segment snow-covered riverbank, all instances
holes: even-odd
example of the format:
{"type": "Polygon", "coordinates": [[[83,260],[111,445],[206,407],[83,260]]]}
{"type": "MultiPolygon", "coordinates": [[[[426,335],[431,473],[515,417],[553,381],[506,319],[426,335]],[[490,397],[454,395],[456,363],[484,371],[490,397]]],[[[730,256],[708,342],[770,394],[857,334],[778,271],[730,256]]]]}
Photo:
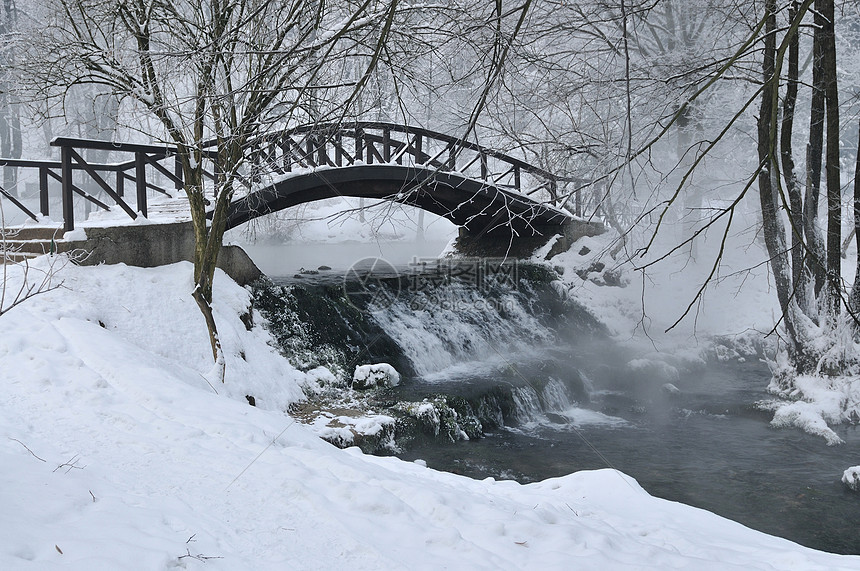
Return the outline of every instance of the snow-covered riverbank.
{"type": "Polygon", "coordinates": [[[215,307],[228,359],[227,384],[211,386],[204,376],[211,358],[202,319],[190,295],[191,265],[184,263],[157,269],[106,266],[90,268],[66,267],[59,274],[63,287],[28,301],[0,318],[0,359],[4,380],[0,401],[0,511],[0,569],[151,569],[174,568],[243,569],[459,569],[666,568],[811,569],[858,568],[860,558],[822,554],[754,531],[704,511],[650,497],[633,480],[613,471],[584,472],[535,484],[471,480],[391,458],[373,457],[327,445],[281,411],[301,395],[300,384],[313,380],[292,368],[267,345],[268,335],[258,324],[249,333],[238,316],[246,310],[249,294],[219,273],[215,307]],[[258,407],[249,406],[245,395],[254,396],[258,407]]]}

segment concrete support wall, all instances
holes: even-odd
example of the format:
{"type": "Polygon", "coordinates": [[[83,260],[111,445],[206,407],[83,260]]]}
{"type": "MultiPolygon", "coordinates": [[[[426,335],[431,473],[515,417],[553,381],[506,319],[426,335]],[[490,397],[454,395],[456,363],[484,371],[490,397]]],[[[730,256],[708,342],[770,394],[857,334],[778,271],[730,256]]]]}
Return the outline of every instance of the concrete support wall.
{"type": "MultiPolygon", "coordinates": [[[[87,240],[64,242],[61,250],[83,250],[86,254],[77,257],[80,264],[88,265],[124,263],[128,265],[143,267],[152,267],[193,260],[195,244],[193,230],[190,222],[167,224],[145,224],[97,228],[85,228],[87,240]]],[[[528,258],[556,235],[560,236],[549,253],[547,258],[566,250],[581,237],[598,235],[606,230],[601,223],[573,220],[562,226],[549,226],[537,229],[539,235],[510,237],[498,232],[473,236],[463,228],[457,241],[457,251],[465,256],[528,258]]],[[[246,253],[239,246],[224,246],[219,255],[218,266],[242,286],[250,283],[263,275],[246,253]]]]}
{"type": "Polygon", "coordinates": [[[606,229],[602,223],[576,220],[572,220],[563,225],[559,226],[534,227],[535,231],[540,233],[532,236],[510,236],[499,231],[476,236],[461,227],[456,246],[458,253],[468,256],[501,257],[526,258],[531,257],[537,250],[545,245],[555,236],[560,236],[547,255],[548,258],[567,250],[579,239],[586,236],[595,236],[603,233],[606,229]]]}
{"type": "MultiPolygon", "coordinates": [[[[88,265],[124,263],[131,266],[152,267],[170,264],[182,261],[193,261],[195,243],[193,229],[190,222],[166,224],[145,224],[98,228],[85,228],[87,240],[70,242],[65,249],[80,249],[87,253],[79,263],[88,265]]],[[[262,276],[262,272],[239,246],[224,246],[219,255],[218,266],[240,284],[245,285],[262,276]]]]}

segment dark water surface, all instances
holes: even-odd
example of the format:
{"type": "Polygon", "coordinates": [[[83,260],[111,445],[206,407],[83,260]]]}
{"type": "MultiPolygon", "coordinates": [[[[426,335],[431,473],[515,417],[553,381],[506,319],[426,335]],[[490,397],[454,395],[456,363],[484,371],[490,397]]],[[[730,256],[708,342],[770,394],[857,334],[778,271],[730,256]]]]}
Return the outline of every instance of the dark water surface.
{"type": "Polygon", "coordinates": [[[449,445],[426,444],[398,455],[405,460],[424,459],[430,467],[478,478],[512,478],[525,483],[581,470],[612,466],[634,477],[652,495],[703,508],[770,534],[780,536],[813,548],[845,554],[860,554],[860,495],[846,490],[839,480],[844,469],[860,463],[860,430],[856,427],[840,427],[835,430],[847,443],[829,448],[822,439],[791,429],[776,429],[769,427],[770,414],[754,410],[752,403],[769,397],[763,390],[769,379],[768,369],[760,362],[722,365],[678,380],[681,395],[671,396],[660,392],[634,399],[620,391],[602,391],[597,386],[592,401],[585,407],[626,419],[626,425],[585,424],[578,427],[549,422],[525,428],[499,430],[483,439],[449,445]]]}

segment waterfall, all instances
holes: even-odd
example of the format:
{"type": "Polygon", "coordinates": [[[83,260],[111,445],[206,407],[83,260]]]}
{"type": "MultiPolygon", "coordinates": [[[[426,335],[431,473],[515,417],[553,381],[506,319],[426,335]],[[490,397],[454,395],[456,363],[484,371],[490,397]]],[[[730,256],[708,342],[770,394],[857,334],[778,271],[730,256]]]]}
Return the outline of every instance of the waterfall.
{"type": "Polygon", "coordinates": [[[569,390],[567,386],[561,381],[551,377],[542,391],[541,395],[544,406],[544,410],[548,412],[562,413],[572,407],[569,390]]]}
{"type": "MultiPolygon", "coordinates": [[[[569,343],[579,335],[600,332],[598,323],[577,304],[561,296],[553,286],[552,274],[544,268],[520,266],[520,278],[514,283],[477,284],[454,281],[433,284],[432,288],[416,288],[409,277],[388,275],[369,280],[352,275],[353,283],[331,276],[300,276],[259,283],[254,288],[254,306],[262,313],[285,356],[299,369],[309,370],[322,366],[331,370],[330,380],[308,387],[308,398],[334,411],[353,410],[356,418],[369,411],[389,416],[397,447],[422,438],[450,441],[479,438],[487,431],[517,427],[565,427],[578,402],[588,402],[588,382],[570,359],[569,343]],[[388,363],[402,375],[400,384],[382,390],[348,391],[356,365],[388,363]]],[[[368,451],[375,451],[375,441],[367,437],[364,444],[368,451]]]]}
{"type": "Polygon", "coordinates": [[[525,424],[545,420],[544,411],[537,391],[530,386],[515,387],[512,392],[512,400],[514,404],[516,420],[521,424],[525,424]]]}
{"type": "Polygon", "coordinates": [[[447,369],[468,363],[472,366],[489,365],[502,365],[516,362],[517,353],[533,352],[537,348],[555,343],[555,334],[527,306],[527,300],[515,292],[488,293],[454,284],[437,289],[432,296],[424,292],[405,292],[388,308],[373,313],[373,319],[399,346],[418,374],[430,378],[447,369]]]}

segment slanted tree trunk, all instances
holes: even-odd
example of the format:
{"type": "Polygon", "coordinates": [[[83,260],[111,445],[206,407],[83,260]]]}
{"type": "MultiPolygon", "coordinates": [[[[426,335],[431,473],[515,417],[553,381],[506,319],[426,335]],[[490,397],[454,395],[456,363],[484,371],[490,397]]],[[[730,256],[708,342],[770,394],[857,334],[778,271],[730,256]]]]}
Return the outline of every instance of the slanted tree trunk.
{"type": "MultiPolygon", "coordinates": [[[[17,159],[21,158],[22,148],[22,138],[20,124],[20,109],[13,92],[13,83],[8,74],[16,65],[16,50],[14,36],[17,26],[17,8],[12,0],[3,0],[0,15],[0,37],[3,43],[0,70],[1,77],[0,82],[0,156],[17,159]]],[[[17,189],[18,177],[18,168],[6,166],[3,170],[2,184],[4,189],[14,194],[20,194],[17,189]]]]}
{"type": "MultiPolygon", "coordinates": [[[[19,106],[13,102],[8,83],[3,82],[0,88],[0,128],[0,156],[12,158],[21,158],[22,144],[20,128],[19,106]]],[[[18,167],[3,166],[2,186],[10,193],[20,195],[17,188],[18,176],[18,167]]]]}
{"type": "Polygon", "coordinates": [[[779,79],[775,77],[776,63],[776,0],[765,0],[766,16],[763,67],[764,86],[762,91],[760,113],[758,121],[758,152],[761,168],[758,181],[764,236],[776,287],[778,299],[788,337],[790,355],[799,371],[805,371],[813,365],[805,354],[804,342],[798,331],[796,304],[793,298],[793,285],[788,250],[776,192],[778,164],[775,150],[777,142],[773,140],[774,103],[779,79]]]}
{"type": "MultiPolygon", "coordinates": [[[[214,194],[215,206],[211,222],[207,218],[207,209],[203,171],[203,155],[200,149],[188,150],[180,151],[185,183],[185,191],[192,211],[192,225],[195,236],[194,271],[194,289],[191,294],[204,317],[208,332],[218,380],[224,381],[226,363],[212,307],[214,276],[225,229],[227,209],[232,198],[232,193],[222,175],[223,170],[219,169],[214,194]]],[[[219,158],[224,155],[219,152],[219,158]]]]}
{"type": "MultiPolygon", "coordinates": [[[[788,71],[785,97],[783,101],[782,123],[780,129],[780,152],[783,175],[789,200],[789,217],[791,237],[791,253],[792,279],[795,298],[800,309],[807,314],[811,314],[811,305],[808,292],[809,278],[806,261],[807,253],[804,241],[803,198],[796,176],[792,142],[793,128],[798,90],[799,58],[799,34],[793,34],[789,42],[788,57],[788,71]]],[[[789,19],[792,23],[798,18],[799,0],[794,0],[789,9],[789,19]]]]}
{"type": "MultiPolygon", "coordinates": [[[[212,308],[214,275],[220,248],[214,247],[214,240],[218,235],[207,226],[206,209],[201,163],[197,163],[196,168],[189,168],[186,172],[186,182],[186,192],[192,211],[192,224],[195,236],[194,275],[194,288],[192,295],[204,317],[209,335],[213,357],[221,380],[223,383],[226,364],[212,308]]],[[[223,229],[219,235],[223,236],[223,229]]]]}

